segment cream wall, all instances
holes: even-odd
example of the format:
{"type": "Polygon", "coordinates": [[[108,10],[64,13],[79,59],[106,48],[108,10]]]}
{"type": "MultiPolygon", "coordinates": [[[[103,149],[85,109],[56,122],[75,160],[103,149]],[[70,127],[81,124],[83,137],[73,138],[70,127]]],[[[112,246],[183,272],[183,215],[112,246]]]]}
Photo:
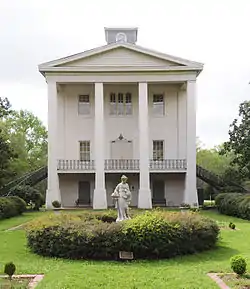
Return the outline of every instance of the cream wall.
{"type": "Polygon", "coordinates": [[[78,190],[79,186],[78,185],[80,181],[89,181],[90,183],[90,202],[92,205],[94,186],[94,174],[59,174],[59,183],[61,194],[62,207],[67,207],[75,206],[75,202],[78,198],[78,190]]]}
{"type": "MultiPolygon", "coordinates": [[[[94,84],[67,84],[59,86],[58,97],[58,116],[57,159],[79,159],[79,141],[84,140],[89,140],[91,144],[91,158],[94,159],[94,84]],[[90,94],[91,114],[88,116],[78,115],[78,94],[90,94]]],[[[152,158],[152,140],[164,140],[165,158],[186,158],[186,91],[181,91],[177,85],[170,85],[148,84],[148,91],[149,113],[149,157],[152,158]],[[165,97],[165,115],[156,117],[152,115],[152,102],[154,93],[163,93],[165,97]]],[[[138,84],[104,84],[104,117],[105,121],[104,130],[104,136],[105,140],[104,145],[105,159],[109,159],[111,151],[111,141],[116,139],[121,133],[127,139],[132,141],[133,145],[133,157],[139,160],[139,138],[138,115],[138,84]],[[124,117],[122,116],[113,116],[109,115],[109,102],[110,92],[124,92],[132,92],[132,99],[133,115],[124,117]]]]}

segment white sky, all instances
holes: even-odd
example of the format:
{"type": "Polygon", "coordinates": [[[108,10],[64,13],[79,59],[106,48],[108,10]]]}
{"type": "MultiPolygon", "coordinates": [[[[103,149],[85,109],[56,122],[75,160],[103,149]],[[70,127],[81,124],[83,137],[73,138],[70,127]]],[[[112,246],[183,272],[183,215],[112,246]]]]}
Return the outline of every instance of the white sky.
{"type": "Polygon", "coordinates": [[[158,0],[150,1],[128,0],[124,1],[98,0],[0,0],[0,96],[9,98],[14,108],[31,110],[35,114],[47,125],[47,105],[46,84],[44,79],[37,69],[37,64],[76,53],[105,44],[104,31],[104,26],[139,26],[138,39],[138,44],[150,48],[177,56],[204,63],[204,70],[198,78],[198,97],[197,134],[203,143],[210,147],[227,140],[229,125],[237,115],[239,103],[250,98],[250,92],[250,43],[249,39],[250,15],[250,0],[158,0]]]}

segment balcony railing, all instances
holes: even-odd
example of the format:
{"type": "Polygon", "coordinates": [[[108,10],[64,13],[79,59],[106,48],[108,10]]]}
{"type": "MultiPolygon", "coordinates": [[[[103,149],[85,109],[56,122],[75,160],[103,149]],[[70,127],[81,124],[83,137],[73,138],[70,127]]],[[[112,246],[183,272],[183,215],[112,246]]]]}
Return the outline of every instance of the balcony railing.
{"type": "Polygon", "coordinates": [[[166,159],[164,160],[150,160],[150,165],[149,169],[152,170],[167,170],[171,171],[180,170],[186,170],[186,160],[184,159],[166,159]]]}
{"type": "Polygon", "coordinates": [[[108,170],[117,171],[121,171],[119,170],[126,171],[136,171],[140,169],[139,160],[137,159],[107,159],[109,160],[105,160],[105,170],[110,171],[108,170]]]}
{"type": "MultiPolygon", "coordinates": [[[[168,159],[164,160],[149,160],[149,171],[181,171],[186,170],[186,159],[168,159]]],[[[140,164],[139,159],[106,159],[104,165],[105,171],[140,171],[140,164]]],[[[75,160],[66,160],[60,159],[57,163],[57,169],[61,171],[91,171],[95,170],[95,165],[94,160],[87,161],[75,160]]]]}
{"type": "Polygon", "coordinates": [[[94,162],[93,160],[88,161],[74,160],[58,160],[57,167],[58,170],[71,171],[84,171],[93,170],[95,169],[94,162]]]}

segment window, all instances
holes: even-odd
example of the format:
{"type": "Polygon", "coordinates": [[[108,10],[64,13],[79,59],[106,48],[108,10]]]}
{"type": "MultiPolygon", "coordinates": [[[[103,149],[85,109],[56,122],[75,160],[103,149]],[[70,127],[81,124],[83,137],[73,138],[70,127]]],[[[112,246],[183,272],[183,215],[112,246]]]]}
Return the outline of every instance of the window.
{"type": "Polygon", "coordinates": [[[153,142],[153,160],[163,160],[164,158],[164,141],[160,140],[156,140],[154,141],[153,142]]]}
{"type": "Polygon", "coordinates": [[[83,161],[90,161],[90,141],[80,141],[80,160],[83,161]]]}
{"type": "Polygon", "coordinates": [[[113,115],[132,115],[132,94],[128,92],[129,93],[123,94],[125,93],[118,93],[117,95],[114,93],[110,93],[110,114],[113,115]]]}
{"type": "Polygon", "coordinates": [[[79,95],[78,100],[78,113],[81,115],[89,115],[90,113],[90,100],[89,95],[79,95]]]}
{"type": "Polygon", "coordinates": [[[153,97],[153,115],[164,115],[164,95],[162,94],[154,94],[153,97]]]}

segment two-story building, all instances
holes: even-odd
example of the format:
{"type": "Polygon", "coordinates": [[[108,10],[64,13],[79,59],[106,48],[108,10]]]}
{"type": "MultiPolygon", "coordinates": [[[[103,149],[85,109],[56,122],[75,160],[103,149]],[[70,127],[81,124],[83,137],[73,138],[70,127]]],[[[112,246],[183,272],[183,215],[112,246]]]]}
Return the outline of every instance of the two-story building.
{"type": "Polygon", "coordinates": [[[39,71],[45,76],[48,89],[48,186],[45,205],[50,209],[52,201],[57,200],[61,202],[63,207],[75,206],[75,202],[83,206],[91,206],[95,209],[102,209],[114,205],[110,196],[123,173],[127,176],[132,194],[132,205],[141,208],[150,208],[154,205],[176,206],[184,202],[192,205],[197,203],[196,178],[196,79],[203,68],[202,64],[151,50],[137,45],[137,28],[105,28],[106,45],[39,65],[39,71]]]}

